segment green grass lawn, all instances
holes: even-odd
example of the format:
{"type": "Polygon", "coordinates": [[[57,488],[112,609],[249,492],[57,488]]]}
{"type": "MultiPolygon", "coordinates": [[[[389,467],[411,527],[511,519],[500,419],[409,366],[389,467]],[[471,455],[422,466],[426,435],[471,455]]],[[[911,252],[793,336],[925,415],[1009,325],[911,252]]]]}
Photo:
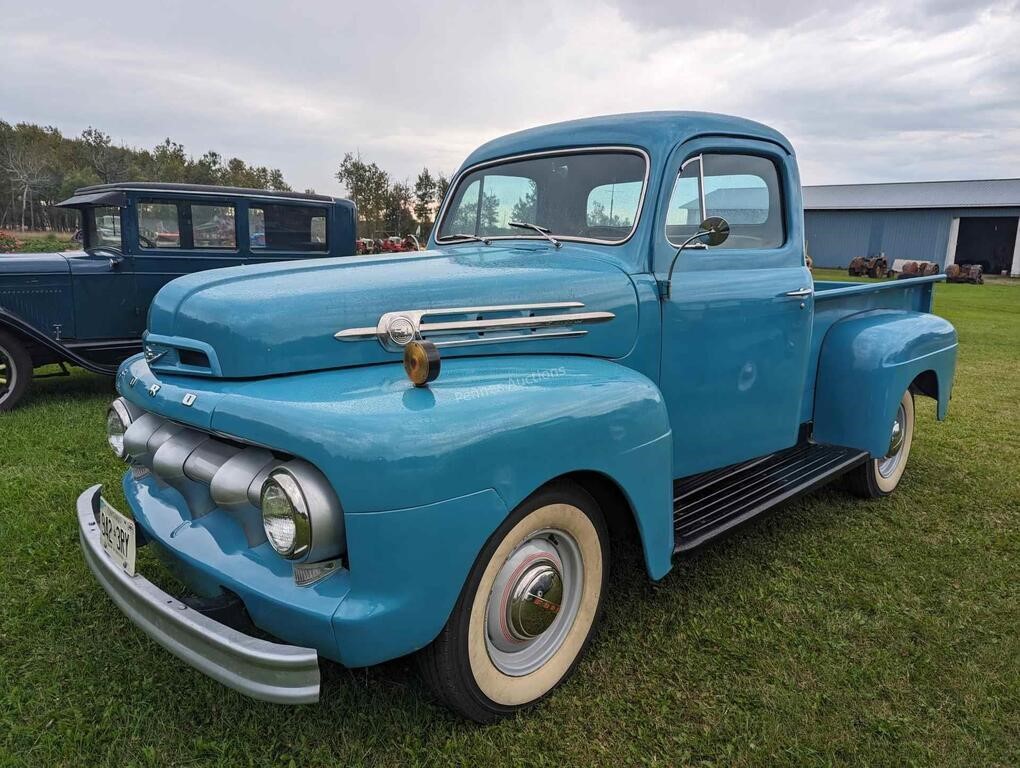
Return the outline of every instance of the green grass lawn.
{"type": "MultiPolygon", "coordinates": [[[[201,676],[152,643],[123,617],[88,573],[77,546],[74,502],[81,489],[100,481],[117,497],[121,468],[105,445],[102,417],[113,388],[108,380],[84,374],[38,382],[26,406],[0,420],[0,766],[153,765],[552,765],[1017,765],[1020,755],[1020,286],[1015,281],[981,286],[938,285],[936,310],[956,324],[960,335],[959,367],[949,421],[936,424],[932,400],[918,399],[918,428],[906,476],[893,498],[865,503],[825,489],[681,561],[663,583],[648,584],[634,549],[619,552],[603,631],[576,674],[551,700],[526,715],[485,729],[459,720],[433,702],[408,659],[354,672],[324,663],[322,704],[290,709],[248,700],[201,676]]],[[[157,571],[143,550],[141,568],[157,571]]]]}

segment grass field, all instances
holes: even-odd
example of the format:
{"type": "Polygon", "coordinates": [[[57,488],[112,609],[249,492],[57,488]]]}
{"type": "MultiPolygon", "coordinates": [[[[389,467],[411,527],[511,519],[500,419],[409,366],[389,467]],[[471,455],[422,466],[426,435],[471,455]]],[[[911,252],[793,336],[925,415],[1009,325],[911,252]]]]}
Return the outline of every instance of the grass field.
{"type": "MultiPolygon", "coordinates": [[[[102,417],[112,390],[109,381],[88,375],[39,381],[26,407],[0,420],[0,765],[49,766],[583,765],[1017,765],[1020,755],[1020,284],[938,285],[936,310],[956,324],[960,335],[959,367],[949,421],[936,424],[932,400],[918,399],[918,426],[909,467],[899,491],[890,499],[863,503],[832,489],[817,493],[684,560],[658,586],[646,582],[635,550],[619,552],[603,632],[575,675],[550,701],[528,714],[486,729],[458,720],[433,702],[408,659],[355,672],[324,664],[324,699],[320,706],[286,709],[245,699],[184,666],[131,626],[90,577],[78,550],[73,509],[77,493],[96,481],[116,490],[122,469],[106,449],[102,417]]],[[[156,571],[143,553],[141,568],[156,571]]]]}

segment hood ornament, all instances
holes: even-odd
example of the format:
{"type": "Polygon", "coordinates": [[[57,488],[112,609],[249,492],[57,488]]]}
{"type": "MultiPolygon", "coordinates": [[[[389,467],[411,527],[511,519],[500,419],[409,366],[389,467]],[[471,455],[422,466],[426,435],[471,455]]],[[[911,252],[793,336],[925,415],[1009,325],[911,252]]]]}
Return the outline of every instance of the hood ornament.
{"type": "Polygon", "coordinates": [[[376,326],[344,329],[334,335],[338,341],[359,341],[375,338],[387,351],[400,352],[413,340],[429,340],[437,347],[500,343],[583,336],[588,332],[575,326],[608,321],[615,317],[614,313],[602,311],[578,312],[562,312],[558,311],[583,308],[585,304],[575,301],[543,303],[401,310],[383,314],[376,326]],[[465,319],[453,319],[459,316],[469,316],[465,319]]]}
{"type": "Polygon", "coordinates": [[[398,316],[391,319],[388,324],[386,330],[389,340],[394,344],[400,346],[404,346],[414,339],[418,331],[415,324],[410,318],[403,316],[398,316]]]}

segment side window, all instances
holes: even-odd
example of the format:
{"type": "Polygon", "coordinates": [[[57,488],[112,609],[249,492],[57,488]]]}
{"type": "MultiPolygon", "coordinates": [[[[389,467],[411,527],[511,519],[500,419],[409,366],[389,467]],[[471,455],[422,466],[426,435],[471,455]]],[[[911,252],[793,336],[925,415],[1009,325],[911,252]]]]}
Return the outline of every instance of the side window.
{"type": "Polygon", "coordinates": [[[595,187],[588,194],[586,209],[586,225],[589,229],[589,235],[602,236],[608,235],[615,238],[626,237],[632,228],[638,209],[643,181],[629,181],[627,182],[606,184],[595,187]]]}
{"type": "Polygon", "coordinates": [[[232,250],[236,248],[236,219],[234,205],[191,204],[193,243],[195,248],[226,249],[232,250]]]}
{"type": "Polygon", "coordinates": [[[144,248],[181,248],[181,240],[179,206],[173,202],[147,201],[142,200],[137,206],[138,216],[138,229],[140,245],[144,248]]]}
{"type": "Polygon", "coordinates": [[[666,234],[671,244],[678,245],[697,231],[698,224],[707,216],[721,216],[730,223],[731,234],[725,243],[717,247],[723,249],[765,249],[781,247],[785,239],[782,197],[776,165],[769,159],[750,155],[706,154],[686,163],[674,186],[667,215],[666,234]]]}
{"type": "Polygon", "coordinates": [[[254,204],[249,207],[249,232],[251,248],[256,250],[313,252],[324,252],[328,250],[326,218],[326,210],[320,207],[292,205],[254,204]]]}

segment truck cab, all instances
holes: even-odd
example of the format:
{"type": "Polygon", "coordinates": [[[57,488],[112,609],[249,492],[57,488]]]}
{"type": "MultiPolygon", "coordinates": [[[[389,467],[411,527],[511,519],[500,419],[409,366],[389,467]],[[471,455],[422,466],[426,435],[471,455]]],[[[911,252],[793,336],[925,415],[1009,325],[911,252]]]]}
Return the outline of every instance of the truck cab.
{"type": "Polygon", "coordinates": [[[0,411],[11,409],[25,396],[34,368],[51,363],[71,364],[111,376],[124,358],[140,350],[149,305],[162,286],[179,276],[209,269],[300,259],[317,259],[354,254],[354,204],[327,196],[187,184],[119,183],[82,188],[59,205],[80,210],[83,251],[48,254],[15,255],[0,257],[0,365],[6,373],[0,377],[0,411]]]}
{"type": "Polygon", "coordinates": [[[426,252],[311,264],[275,265],[184,277],[164,286],[152,303],[144,355],[123,363],[108,418],[109,445],[132,466],[123,483],[130,516],[109,507],[96,485],[78,499],[79,534],[90,569],[132,620],[159,643],[220,681],[257,698],[296,703],[317,699],[319,657],[357,668],[415,652],[437,697],[467,718],[487,723],[540,701],[568,676],[593,635],[605,596],[613,543],[630,534],[640,542],[649,578],[660,580],[679,557],[799,495],[836,480],[861,497],[881,497],[896,490],[911,451],[915,395],[935,398],[943,419],[950,399],[957,343],[952,325],[931,313],[935,276],[871,284],[814,282],[806,264],[800,185],[793,147],[779,132],[749,120],[705,113],[661,112],[584,119],[524,131],[489,142],[469,156],[451,184],[426,252]],[[135,573],[135,551],[151,541],[198,597],[171,597],[135,573]],[[281,644],[264,643],[221,623],[206,608],[228,602],[281,644]],[[181,363],[187,350],[202,350],[201,367],[181,363]]]}

